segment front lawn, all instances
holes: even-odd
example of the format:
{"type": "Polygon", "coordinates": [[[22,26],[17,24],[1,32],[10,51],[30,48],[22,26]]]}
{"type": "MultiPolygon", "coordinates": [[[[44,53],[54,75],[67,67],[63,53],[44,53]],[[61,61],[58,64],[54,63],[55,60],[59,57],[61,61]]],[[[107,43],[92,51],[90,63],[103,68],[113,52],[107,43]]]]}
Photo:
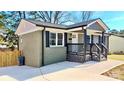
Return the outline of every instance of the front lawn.
{"type": "Polygon", "coordinates": [[[124,55],[120,55],[112,54],[113,55],[108,55],[108,59],[118,60],[123,61],[124,61],[124,55]]]}

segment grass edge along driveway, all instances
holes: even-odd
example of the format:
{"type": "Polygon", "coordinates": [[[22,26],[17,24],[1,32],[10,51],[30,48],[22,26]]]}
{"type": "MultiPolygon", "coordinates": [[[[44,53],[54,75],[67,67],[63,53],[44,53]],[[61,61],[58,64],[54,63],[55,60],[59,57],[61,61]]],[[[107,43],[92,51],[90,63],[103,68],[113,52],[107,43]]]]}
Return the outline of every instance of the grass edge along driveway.
{"type": "Polygon", "coordinates": [[[108,59],[117,60],[124,61],[124,55],[110,54],[112,55],[108,55],[108,59]]]}

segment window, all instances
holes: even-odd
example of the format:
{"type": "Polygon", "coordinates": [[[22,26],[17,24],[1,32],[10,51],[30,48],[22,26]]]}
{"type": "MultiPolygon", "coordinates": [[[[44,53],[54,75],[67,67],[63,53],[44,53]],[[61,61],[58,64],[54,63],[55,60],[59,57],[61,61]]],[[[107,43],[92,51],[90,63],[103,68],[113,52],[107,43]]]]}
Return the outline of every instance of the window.
{"type": "Polygon", "coordinates": [[[64,44],[64,33],[55,33],[51,32],[50,35],[50,46],[63,46],[64,44]]]}
{"type": "Polygon", "coordinates": [[[51,33],[50,36],[50,45],[56,45],[56,33],[51,33]]]}
{"type": "Polygon", "coordinates": [[[62,33],[58,33],[58,43],[57,41],[58,45],[63,45],[63,34],[62,33]]]}

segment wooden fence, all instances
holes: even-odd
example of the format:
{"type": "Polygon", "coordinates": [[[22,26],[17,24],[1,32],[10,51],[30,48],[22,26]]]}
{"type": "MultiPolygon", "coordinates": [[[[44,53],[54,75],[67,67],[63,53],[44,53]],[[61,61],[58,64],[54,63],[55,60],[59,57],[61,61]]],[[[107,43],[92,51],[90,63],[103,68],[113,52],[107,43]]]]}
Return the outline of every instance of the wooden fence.
{"type": "Polygon", "coordinates": [[[12,51],[0,51],[0,67],[3,67],[17,65],[18,63],[18,58],[21,53],[20,51],[16,50],[12,51]]]}

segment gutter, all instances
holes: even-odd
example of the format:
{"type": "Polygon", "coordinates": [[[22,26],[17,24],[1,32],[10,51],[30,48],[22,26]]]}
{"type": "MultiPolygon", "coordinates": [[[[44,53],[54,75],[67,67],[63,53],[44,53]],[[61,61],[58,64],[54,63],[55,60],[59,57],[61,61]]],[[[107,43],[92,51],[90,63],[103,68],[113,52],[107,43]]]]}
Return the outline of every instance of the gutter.
{"type": "Polygon", "coordinates": [[[88,25],[83,25],[72,27],[68,27],[64,28],[60,27],[54,27],[50,26],[38,25],[37,24],[35,25],[41,27],[54,28],[59,29],[68,30],[80,27],[84,26],[83,27],[87,26],[88,25]]]}

